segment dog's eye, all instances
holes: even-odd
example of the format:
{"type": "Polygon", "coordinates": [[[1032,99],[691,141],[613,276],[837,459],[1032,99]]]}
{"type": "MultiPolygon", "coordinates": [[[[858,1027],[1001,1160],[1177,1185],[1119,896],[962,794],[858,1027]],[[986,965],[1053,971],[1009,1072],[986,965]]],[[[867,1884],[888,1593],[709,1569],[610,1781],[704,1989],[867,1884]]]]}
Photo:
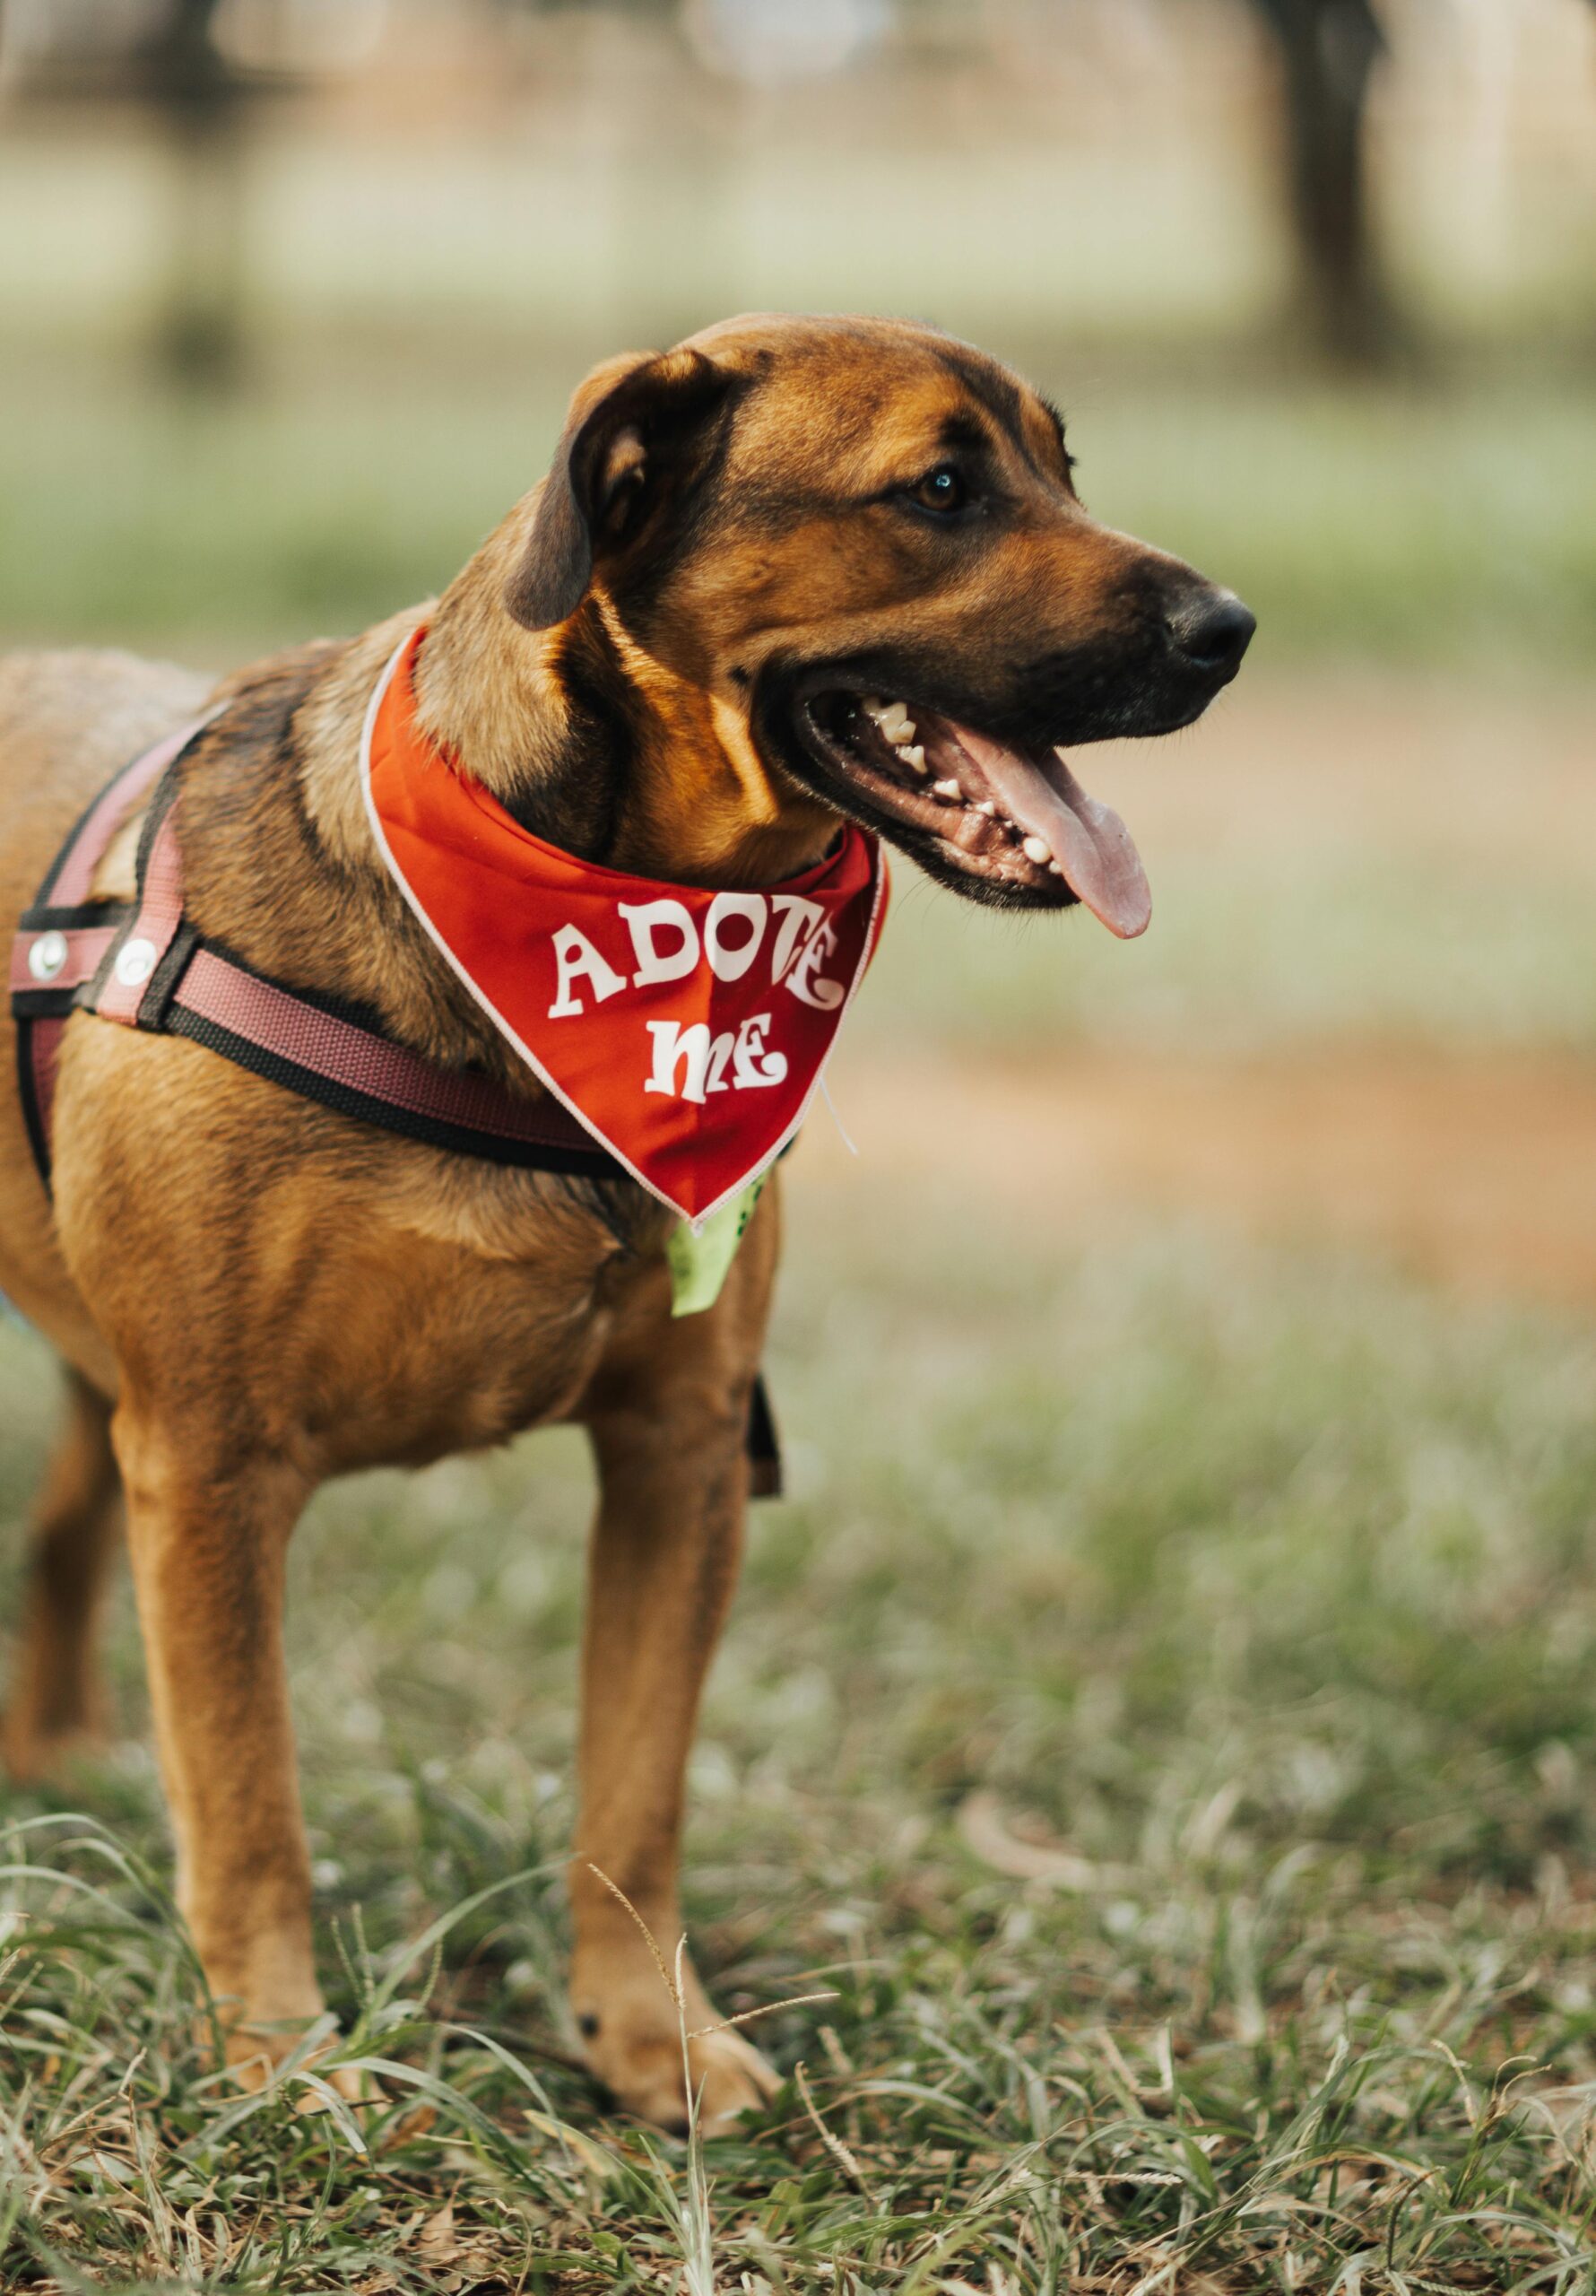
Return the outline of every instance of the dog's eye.
{"type": "Polygon", "coordinates": [[[942,464],[934,467],[908,491],[910,498],[919,508],[940,513],[953,513],[963,508],[968,498],[967,486],[961,474],[953,464],[942,464]]]}

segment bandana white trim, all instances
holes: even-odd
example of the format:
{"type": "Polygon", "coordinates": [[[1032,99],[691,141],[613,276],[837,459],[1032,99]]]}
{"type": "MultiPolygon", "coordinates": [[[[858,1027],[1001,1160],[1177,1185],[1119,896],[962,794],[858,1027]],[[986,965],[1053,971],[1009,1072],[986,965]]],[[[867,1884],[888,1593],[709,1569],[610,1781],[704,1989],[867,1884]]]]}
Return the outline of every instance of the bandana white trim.
{"type": "Polygon", "coordinates": [[[650,1180],[565,1091],[490,1001],[447,943],[404,875],[391,848],[377,808],[371,785],[371,746],[378,710],[414,633],[408,631],[389,657],[374,687],[364,716],[360,745],[361,790],[368,822],[386,870],[432,943],[475,1004],[539,1080],[604,1152],[613,1156],[637,1183],[698,1234],[709,1220],[769,1170],[798,1133],[821,1085],[837,1035],[873,953],[886,883],[885,860],[878,844],[872,848],[872,903],[858,960],[837,1013],[830,1043],[820,1061],[797,1113],[768,1152],[695,1216],[691,1216],[650,1180]]]}

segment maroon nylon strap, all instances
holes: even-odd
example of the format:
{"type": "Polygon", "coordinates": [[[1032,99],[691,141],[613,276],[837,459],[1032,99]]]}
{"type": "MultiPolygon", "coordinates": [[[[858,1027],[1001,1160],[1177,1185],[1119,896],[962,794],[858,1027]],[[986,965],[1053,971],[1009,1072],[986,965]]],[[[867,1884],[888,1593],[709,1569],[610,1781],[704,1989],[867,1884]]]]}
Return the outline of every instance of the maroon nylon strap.
{"type": "Polygon", "coordinates": [[[66,1025],[65,1017],[44,1017],[19,1024],[19,1065],[29,1089],[24,1095],[30,1135],[37,1159],[42,1136],[46,1156],[52,1127],[59,1047],[66,1025]]]}
{"type": "Polygon", "coordinates": [[[217,712],[210,711],[192,720],[139,755],[116,775],[75,828],[39,895],[56,908],[72,907],[89,900],[93,876],[118,826],[132,810],[134,803],[175,761],[217,712]]]}
{"type": "MultiPolygon", "coordinates": [[[[7,977],[16,1023],[19,1082],[32,1149],[47,1192],[58,1056],[67,1021],[74,1008],[140,1029],[188,1036],[252,1071],[360,1119],[499,1163],[621,1179],[626,1172],[553,1096],[526,1100],[479,1074],[441,1068],[318,1000],[269,978],[204,944],[184,919],[181,857],[177,834],[177,761],[216,714],[214,709],[147,750],[116,775],[71,832],[13,938],[7,977]],[[119,825],[152,789],[132,904],[91,903],[94,875],[119,825]]],[[[763,1374],[754,1379],[746,1432],[751,1496],[780,1495],[781,1454],[763,1374]]]]}
{"type": "Polygon", "coordinates": [[[174,1005],[312,1074],[419,1117],[488,1134],[502,1140],[585,1148],[592,1139],[557,1101],[520,1101],[480,1074],[440,1069],[388,1039],[381,1039],[203,946],[196,950],[173,995],[174,1005]]]}
{"type": "Polygon", "coordinates": [[[193,1036],[262,1073],[354,1114],[496,1161],[529,1162],[619,1178],[621,1170],[552,1096],[523,1099],[482,1075],[439,1067],[360,1022],[206,946],[185,926],[176,783],[161,780],[214,712],[156,744],[117,774],[72,832],[12,943],[8,983],[17,1014],[30,1125],[46,1183],[56,1058],[65,1019],[81,1008],[123,1024],[193,1036]],[[129,811],[155,786],[133,904],[97,904],[86,919],[95,871],[129,811]]]}
{"type": "Polygon", "coordinates": [[[18,931],[13,941],[8,986],[13,994],[31,994],[45,981],[54,987],[75,987],[93,977],[117,934],[117,927],[109,925],[56,931],[55,938],[64,950],[58,963],[52,963],[48,974],[34,969],[33,950],[42,942],[47,963],[54,959],[55,952],[45,929],[18,931]]]}
{"type": "Polygon", "coordinates": [[[91,1008],[108,1019],[136,1026],[147,985],[170,947],[182,921],[183,907],[181,865],[176,833],[176,804],[169,805],[155,831],[141,877],[136,910],[123,934],[113,963],[99,981],[91,1008]]]}

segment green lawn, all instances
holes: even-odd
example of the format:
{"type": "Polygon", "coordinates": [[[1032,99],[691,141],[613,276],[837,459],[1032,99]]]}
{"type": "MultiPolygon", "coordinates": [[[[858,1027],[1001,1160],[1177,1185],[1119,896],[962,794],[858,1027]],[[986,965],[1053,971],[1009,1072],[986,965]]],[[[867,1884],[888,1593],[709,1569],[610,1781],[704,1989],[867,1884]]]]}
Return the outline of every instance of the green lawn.
{"type": "MultiPolygon", "coordinates": [[[[723,2006],[738,2011],[825,1987],[834,1999],[772,2015],[765,2041],[793,2079],[763,2126],[707,2152],[707,2218],[695,2215],[696,2160],[607,2121],[569,2057],[559,1974],[585,1462],[574,1437],[325,1493],[298,1543],[291,1630],[328,1991],[356,2052],[390,2063],[388,2101],[351,2119],[294,2116],[293,2092],[241,2103],[190,2039],[197,1984],[169,1909],[158,1789],[141,1734],[52,1798],[15,1803],[0,1985],[10,2288],[916,2290],[1589,2290],[1593,2041],[1591,1765],[1596,1755],[1592,1334],[1547,1316],[1459,1309],[1349,1262],[1270,1256],[1176,1229],[1130,1231],[1078,1255],[1043,1247],[1022,1223],[872,1182],[806,1196],[801,1158],[773,1370],[790,1443],[793,1497],[757,1514],[748,1573],[695,1758],[689,1918],[723,2006]],[[1040,1845],[1068,1847],[1063,1887],[1005,1872],[1040,1845]]],[[[48,1414],[49,1376],[19,1334],[0,1352],[13,1411],[0,1443],[4,1512],[22,1508],[48,1414]]],[[[119,1713],[138,1733],[143,1699],[126,1600],[111,1637],[119,1713]]]]}

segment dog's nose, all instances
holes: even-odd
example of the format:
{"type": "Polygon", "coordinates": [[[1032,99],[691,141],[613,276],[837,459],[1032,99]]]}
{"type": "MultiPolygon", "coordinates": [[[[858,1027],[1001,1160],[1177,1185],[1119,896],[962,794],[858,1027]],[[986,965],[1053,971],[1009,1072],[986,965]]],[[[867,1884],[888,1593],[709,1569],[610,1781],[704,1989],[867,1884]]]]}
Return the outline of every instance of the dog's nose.
{"type": "Polygon", "coordinates": [[[1167,614],[1168,630],[1175,648],[1196,668],[1210,674],[1227,678],[1236,674],[1256,627],[1256,617],[1235,593],[1205,586],[1190,595],[1167,614]]]}

